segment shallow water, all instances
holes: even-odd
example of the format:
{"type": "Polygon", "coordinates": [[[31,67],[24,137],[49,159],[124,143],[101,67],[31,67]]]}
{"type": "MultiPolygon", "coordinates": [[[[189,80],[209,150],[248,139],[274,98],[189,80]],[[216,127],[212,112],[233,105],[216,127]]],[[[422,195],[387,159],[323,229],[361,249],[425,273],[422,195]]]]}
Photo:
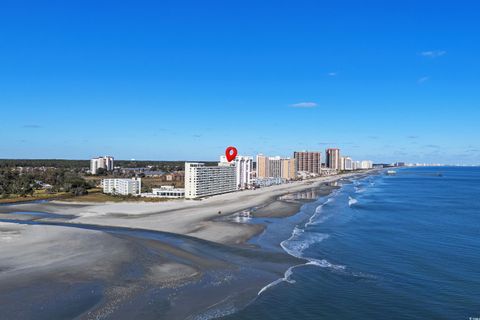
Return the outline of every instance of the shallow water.
{"type": "Polygon", "coordinates": [[[347,184],[332,194],[304,206],[299,214],[283,220],[270,219],[267,231],[252,241],[258,245],[271,246],[273,250],[284,250],[293,256],[305,258],[305,263],[287,269],[285,276],[262,289],[257,299],[246,308],[226,318],[231,319],[464,319],[480,316],[480,236],[480,168],[442,168],[403,168],[394,176],[372,176],[347,184]],[[297,225],[292,234],[291,224],[297,225]],[[281,237],[285,240],[278,246],[281,237]]]}

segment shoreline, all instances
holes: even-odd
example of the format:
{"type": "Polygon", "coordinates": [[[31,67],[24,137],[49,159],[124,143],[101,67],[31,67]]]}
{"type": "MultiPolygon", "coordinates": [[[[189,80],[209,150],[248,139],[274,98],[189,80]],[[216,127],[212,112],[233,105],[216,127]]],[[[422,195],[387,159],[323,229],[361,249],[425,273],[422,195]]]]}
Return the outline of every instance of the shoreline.
{"type": "MultiPolygon", "coordinates": [[[[229,220],[242,210],[251,210],[253,218],[282,220],[298,213],[302,206],[331,193],[336,181],[358,179],[379,172],[372,171],[346,175],[319,178],[314,181],[260,189],[262,192],[243,192],[222,195],[170,210],[159,210],[162,204],[145,204],[129,214],[124,213],[133,207],[127,204],[96,205],[55,203],[43,203],[0,206],[0,255],[9,258],[0,260],[0,296],[0,307],[14,315],[24,309],[12,299],[21,291],[28,302],[36,306],[37,290],[48,290],[45,299],[55,301],[61,296],[60,302],[55,304],[73,305],[80,299],[83,306],[80,310],[68,310],[72,316],[83,318],[100,317],[126,319],[137,317],[139,311],[150,316],[141,318],[158,319],[160,314],[167,319],[179,319],[225,315],[240,310],[250,303],[266,285],[284,276],[285,270],[304,261],[283,251],[270,248],[248,241],[268,229],[267,223],[237,223],[229,220]],[[25,280],[18,282],[12,278],[12,274],[25,280]],[[29,248],[27,256],[29,260],[25,260],[25,248],[29,248]],[[70,290],[65,287],[65,283],[71,283],[70,290]],[[219,207],[223,210],[221,216],[217,213],[219,207]],[[178,224],[187,222],[181,229],[178,224]]],[[[55,318],[57,310],[53,308],[46,318],[55,318]]]]}
{"type": "Polygon", "coordinates": [[[57,201],[0,206],[0,213],[27,212],[40,212],[72,216],[64,222],[75,224],[92,224],[102,226],[114,226],[153,230],[187,235],[223,244],[242,244],[256,234],[262,231],[259,227],[246,224],[238,224],[216,220],[220,217],[225,217],[244,210],[252,210],[254,216],[275,217],[285,217],[295,214],[301,205],[298,201],[286,201],[277,199],[293,193],[318,188],[325,184],[333,183],[342,179],[348,179],[373,174],[378,171],[370,171],[323,177],[253,190],[240,191],[215,196],[201,200],[189,200],[153,203],[132,202],[110,203],[81,203],[57,201]]]}

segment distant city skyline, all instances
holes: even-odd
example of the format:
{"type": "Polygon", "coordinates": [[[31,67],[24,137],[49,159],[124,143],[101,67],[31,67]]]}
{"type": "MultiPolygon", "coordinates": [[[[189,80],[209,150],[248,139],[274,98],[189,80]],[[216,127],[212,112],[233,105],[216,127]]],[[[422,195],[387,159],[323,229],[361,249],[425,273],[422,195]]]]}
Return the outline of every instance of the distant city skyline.
{"type": "Polygon", "coordinates": [[[0,46],[0,102],[2,118],[0,129],[0,158],[37,158],[87,159],[104,154],[114,155],[114,159],[216,161],[228,145],[234,145],[240,154],[254,156],[259,153],[292,157],[294,151],[320,151],[325,157],[325,149],[336,146],[353,159],[370,159],[378,163],[406,162],[460,164],[480,164],[480,131],[477,123],[480,118],[480,64],[478,60],[480,28],[477,19],[480,3],[445,1],[405,1],[400,3],[374,1],[367,4],[354,1],[332,2],[298,1],[294,4],[275,1],[210,2],[140,2],[93,2],[13,1],[0,4],[0,27],[3,31],[0,46]]]}

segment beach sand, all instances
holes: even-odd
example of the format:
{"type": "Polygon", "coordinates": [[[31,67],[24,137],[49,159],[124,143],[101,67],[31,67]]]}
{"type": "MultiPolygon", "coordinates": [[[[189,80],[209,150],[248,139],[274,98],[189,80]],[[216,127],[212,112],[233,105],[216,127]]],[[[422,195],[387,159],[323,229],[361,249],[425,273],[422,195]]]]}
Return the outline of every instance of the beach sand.
{"type": "Polygon", "coordinates": [[[107,226],[115,226],[155,230],[194,236],[203,239],[216,242],[230,244],[239,244],[262,230],[256,225],[244,225],[240,227],[231,223],[213,222],[211,221],[221,215],[225,216],[240,211],[260,207],[252,212],[257,216],[281,217],[295,214],[303,201],[294,201],[276,200],[280,196],[305,190],[317,189],[322,186],[329,192],[328,184],[341,179],[351,178],[359,173],[335,176],[323,177],[314,179],[289,183],[255,190],[247,190],[220,195],[200,200],[184,200],[154,203],[125,202],[121,203],[93,203],[89,204],[54,201],[43,203],[31,203],[8,206],[0,206],[0,213],[9,213],[17,211],[45,212],[72,216],[68,223],[92,224],[107,226]]]}
{"type": "Polygon", "coordinates": [[[64,318],[97,319],[193,319],[199,316],[206,318],[228,314],[243,307],[250,302],[265,285],[281,277],[288,267],[303,262],[279,250],[274,252],[248,244],[247,240],[263,231],[267,227],[262,224],[236,223],[230,221],[229,217],[243,210],[250,210],[254,217],[280,218],[295,214],[303,204],[331,192],[335,181],[354,177],[359,175],[344,175],[315,179],[276,186],[221,195],[197,201],[176,201],[156,203],[107,203],[83,204],[57,202],[27,203],[0,207],[0,310],[5,318],[44,319],[64,318]]]}

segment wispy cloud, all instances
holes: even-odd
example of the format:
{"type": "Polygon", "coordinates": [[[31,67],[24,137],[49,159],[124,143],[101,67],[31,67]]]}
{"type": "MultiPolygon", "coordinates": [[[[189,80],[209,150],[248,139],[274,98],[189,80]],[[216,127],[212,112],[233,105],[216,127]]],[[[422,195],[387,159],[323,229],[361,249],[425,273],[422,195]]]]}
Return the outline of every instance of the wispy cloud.
{"type": "Polygon", "coordinates": [[[424,51],[420,53],[421,56],[429,58],[435,58],[443,56],[447,54],[447,52],[443,50],[434,50],[430,51],[424,51]]]}
{"type": "Polygon", "coordinates": [[[426,76],[422,76],[424,77],[419,78],[417,81],[418,84],[422,84],[430,80],[430,77],[426,76]]]}
{"type": "Polygon", "coordinates": [[[23,128],[28,128],[37,129],[42,127],[41,125],[35,124],[27,124],[23,125],[23,128]]]}
{"type": "Polygon", "coordinates": [[[416,135],[410,135],[406,137],[409,139],[417,139],[420,137],[416,135]]]}
{"type": "Polygon", "coordinates": [[[317,103],[313,102],[298,102],[300,103],[291,104],[290,107],[297,108],[313,108],[317,106],[317,103]]]}
{"type": "Polygon", "coordinates": [[[202,134],[194,134],[193,136],[194,138],[198,138],[202,137],[202,134]]]}
{"type": "Polygon", "coordinates": [[[330,72],[326,74],[329,75],[327,76],[334,77],[338,75],[338,73],[336,72],[330,72]]]}
{"type": "Polygon", "coordinates": [[[426,148],[428,148],[437,149],[442,148],[438,145],[433,144],[429,144],[424,146],[426,148]]]}

